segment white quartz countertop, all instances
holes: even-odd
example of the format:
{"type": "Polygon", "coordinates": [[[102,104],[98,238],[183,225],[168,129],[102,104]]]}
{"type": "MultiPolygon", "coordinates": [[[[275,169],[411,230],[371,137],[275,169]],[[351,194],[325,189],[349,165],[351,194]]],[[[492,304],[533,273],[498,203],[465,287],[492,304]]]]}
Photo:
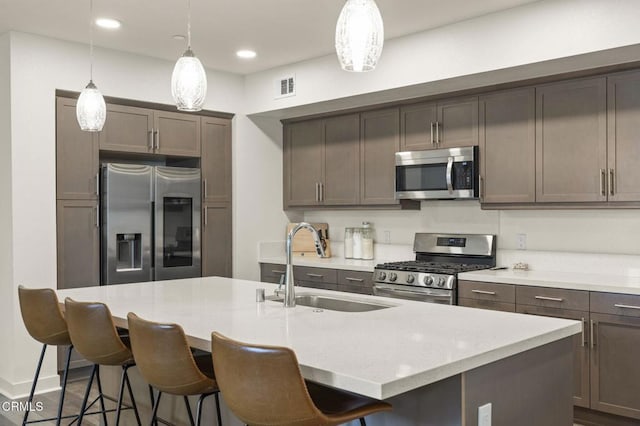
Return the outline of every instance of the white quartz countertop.
{"type": "Polygon", "coordinates": [[[353,296],[338,292],[319,290],[308,291],[297,288],[297,293],[316,293],[360,300],[368,300],[391,304],[392,308],[356,313],[321,310],[300,306],[285,308],[278,302],[255,303],[256,288],[265,288],[270,295],[277,286],[258,282],[215,277],[57,290],[61,300],[68,296],[76,300],[105,302],[111,310],[117,325],[126,327],[126,314],[133,311],[145,319],[162,322],[174,322],[182,325],[192,346],[210,351],[210,333],[215,331],[244,342],[291,347],[296,352],[304,377],[320,383],[380,399],[385,399],[438,381],[504,358],[581,332],[581,324],[575,321],[361,295],[353,296]]]}
{"type": "Polygon", "coordinates": [[[563,272],[534,270],[526,271],[509,269],[495,271],[485,270],[462,273],[458,275],[460,280],[491,282],[499,283],[580,290],[640,295],[640,277],[636,276],[619,275],[598,273],[563,272]]]}

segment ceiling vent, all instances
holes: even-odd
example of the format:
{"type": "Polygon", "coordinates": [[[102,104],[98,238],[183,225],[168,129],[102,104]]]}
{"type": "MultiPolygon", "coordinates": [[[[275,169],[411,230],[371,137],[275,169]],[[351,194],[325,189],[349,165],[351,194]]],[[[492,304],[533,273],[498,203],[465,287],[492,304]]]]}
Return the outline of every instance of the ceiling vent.
{"type": "Polygon", "coordinates": [[[295,74],[290,74],[277,79],[276,82],[276,94],[275,98],[277,99],[286,97],[295,96],[296,92],[296,87],[295,74]]]}

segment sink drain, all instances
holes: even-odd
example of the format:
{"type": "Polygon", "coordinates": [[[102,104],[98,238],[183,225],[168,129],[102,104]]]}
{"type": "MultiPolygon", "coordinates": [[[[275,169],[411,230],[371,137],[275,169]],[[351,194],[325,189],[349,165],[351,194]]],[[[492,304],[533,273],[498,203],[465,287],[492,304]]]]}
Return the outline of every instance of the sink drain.
{"type": "Polygon", "coordinates": [[[324,311],[323,309],[313,309],[313,312],[318,313],[320,313],[324,311]]]}

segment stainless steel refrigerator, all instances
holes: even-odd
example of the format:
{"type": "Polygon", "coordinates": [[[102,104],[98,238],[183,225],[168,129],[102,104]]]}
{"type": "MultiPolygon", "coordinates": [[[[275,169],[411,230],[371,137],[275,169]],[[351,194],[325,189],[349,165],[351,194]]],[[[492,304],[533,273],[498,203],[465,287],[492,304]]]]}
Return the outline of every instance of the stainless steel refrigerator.
{"type": "Polygon", "coordinates": [[[102,285],[158,280],[197,277],[201,276],[200,232],[201,190],[200,169],[189,168],[107,163],[102,165],[102,189],[101,193],[102,221],[101,281],[102,285]]]}

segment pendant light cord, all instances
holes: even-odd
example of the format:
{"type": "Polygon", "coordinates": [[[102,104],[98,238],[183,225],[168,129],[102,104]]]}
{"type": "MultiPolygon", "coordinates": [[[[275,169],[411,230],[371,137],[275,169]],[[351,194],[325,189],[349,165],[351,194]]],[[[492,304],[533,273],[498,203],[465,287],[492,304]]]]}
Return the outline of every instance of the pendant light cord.
{"type": "Polygon", "coordinates": [[[92,81],[93,61],[93,0],[90,0],[90,81],[92,81]]]}
{"type": "Polygon", "coordinates": [[[188,13],[187,32],[188,50],[192,49],[191,48],[191,0],[188,0],[188,13]]]}

